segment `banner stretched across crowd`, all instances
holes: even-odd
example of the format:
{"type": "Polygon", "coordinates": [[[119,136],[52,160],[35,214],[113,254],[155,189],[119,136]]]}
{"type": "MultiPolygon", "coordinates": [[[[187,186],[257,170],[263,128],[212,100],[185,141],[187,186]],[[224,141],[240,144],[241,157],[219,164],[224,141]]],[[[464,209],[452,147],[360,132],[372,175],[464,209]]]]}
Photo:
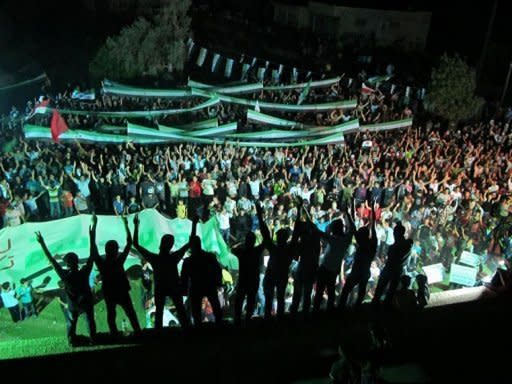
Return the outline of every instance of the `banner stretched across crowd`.
{"type": "MultiPolygon", "coordinates": [[[[365,126],[359,126],[358,120],[352,120],[345,123],[329,127],[320,127],[295,131],[278,130],[274,129],[256,132],[236,133],[236,123],[226,124],[216,127],[192,130],[168,127],[161,125],[156,129],[128,123],[126,133],[122,135],[85,130],[69,130],[61,134],[59,140],[65,140],[117,144],[132,142],[140,144],[155,144],[169,142],[191,142],[199,144],[218,144],[223,143],[245,147],[286,147],[342,143],[344,140],[343,135],[367,130],[378,131],[405,128],[412,125],[412,118],[365,126]],[[275,142],[270,140],[283,139],[294,140],[275,142]],[[322,136],[316,140],[312,138],[322,136]],[[257,139],[265,140],[265,142],[259,141],[257,139]]],[[[25,123],[24,132],[26,139],[52,139],[50,128],[25,123]]]]}
{"type": "MultiPolygon", "coordinates": [[[[68,251],[77,253],[81,261],[85,261],[89,255],[89,234],[88,229],[91,222],[91,215],[79,215],[71,217],[47,222],[26,223],[19,226],[3,228],[0,232],[0,251],[6,248],[10,239],[11,249],[0,257],[0,282],[10,281],[19,284],[21,278],[27,278],[33,280],[33,287],[40,286],[42,290],[58,289],[58,278],[43,253],[40,245],[36,240],[35,232],[40,231],[44,237],[51,252],[62,262],[62,258],[68,251]]],[[[169,219],[154,210],[143,210],[139,215],[141,221],[140,244],[154,252],[158,250],[161,236],[169,233],[174,235],[176,250],[188,242],[192,224],[189,219],[169,219]]],[[[198,224],[197,233],[202,238],[202,246],[204,250],[215,253],[221,264],[232,269],[238,269],[238,260],[230,252],[220,233],[216,217],[211,219],[206,222],[198,224]]],[[[105,243],[110,240],[115,240],[119,243],[121,248],[126,244],[126,234],[121,216],[98,216],[97,244],[101,254],[104,249],[105,243]]],[[[126,269],[140,264],[140,258],[132,251],[125,265],[126,269]]],[[[128,219],[131,230],[133,231],[133,214],[128,219]]]]}

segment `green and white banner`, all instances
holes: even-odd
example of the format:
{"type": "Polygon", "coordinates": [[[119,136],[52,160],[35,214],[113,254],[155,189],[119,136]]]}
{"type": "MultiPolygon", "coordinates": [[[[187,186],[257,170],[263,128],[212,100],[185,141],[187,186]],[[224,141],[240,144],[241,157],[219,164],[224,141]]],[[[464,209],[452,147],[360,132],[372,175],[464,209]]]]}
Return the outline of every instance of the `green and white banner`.
{"type": "Polygon", "coordinates": [[[218,127],[218,120],[217,118],[214,118],[197,122],[175,126],[178,128],[185,129],[198,129],[211,128],[218,127]]]}
{"type": "Polygon", "coordinates": [[[367,125],[362,126],[360,130],[379,131],[391,130],[403,128],[411,126],[413,122],[413,118],[409,118],[407,119],[399,120],[383,123],[367,125]]]}
{"type": "MultiPolygon", "coordinates": [[[[84,142],[92,142],[110,144],[120,144],[131,141],[141,144],[162,143],[166,140],[155,140],[143,138],[138,138],[134,140],[125,135],[117,135],[93,131],[75,130],[68,130],[59,136],[59,141],[72,141],[76,140],[84,142]]],[[[52,140],[51,131],[49,127],[45,127],[28,124],[24,124],[24,129],[25,139],[33,139],[52,140]]]]}
{"type": "Polygon", "coordinates": [[[264,124],[281,127],[287,127],[291,128],[298,127],[303,127],[302,123],[297,122],[276,117],[262,113],[252,109],[247,109],[247,120],[264,124]]]}
{"type": "MultiPolygon", "coordinates": [[[[58,112],[62,115],[70,114],[73,115],[94,116],[110,118],[124,118],[147,117],[152,117],[185,113],[193,112],[199,110],[218,104],[221,100],[214,95],[207,100],[193,107],[176,109],[175,109],[140,111],[91,111],[77,110],[59,109],[58,112]]],[[[41,108],[37,108],[34,114],[47,114],[53,112],[54,108],[45,107],[41,108]]]]}
{"type": "Polygon", "coordinates": [[[321,138],[306,141],[306,137],[294,137],[294,142],[272,142],[268,141],[262,142],[255,140],[257,139],[266,140],[280,138],[278,134],[274,134],[275,137],[267,137],[270,131],[259,132],[249,138],[254,139],[248,141],[230,140],[226,140],[214,138],[206,138],[197,136],[193,133],[184,134],[179,132],[174,128],[167,129],[163,126],[158,130],[133,124],[129,124],[128,129],[128,133],[131,141],[136,142],[141,138],[148,140],[155,140],[155,142],[167,141],[172,142],[185,142],[210,145],[222,143],[244,147],[262,147],[266,148],[287,147],[313,145],[319,145],[341,143],[345,141],[342,133],[337,133],[329,134],[321,138]]]}
{"type": "MultiPolygon", "coordinates": [[[[5,250],[10,239],[11,247],[6,253],[0,254],[0,282],[10,281],[19,285],[21,277],[33,280],[34,287],[39,286],[46,290],[58,288],[58,277],[50,265],[35,237],[36,230],[41,232],[51,253],[62,263],[62,258],[68,251],[77,253],[81,261],[85,262],[89,255],[89,237],[88,230],[91,220],[91,215],[80,215],[48,222],[27,223],[14,227],[6,227],[0,231],[0,250],[5,250]]],[[[140,244],[153,252],[158,252],[161,236],[165,234],[173,234],[175,238],[175,250],[188,242],[192,224],[190,220],[184,219],[170,219],[162,215],[155,210],[145,210],[140,213],[140,244]]],[[[219,231],[217,219],[214,217],[206,222],[198,224],[197,233],[201,238],[203,249],[216,254],[218,259],[221,264],[233,269],[238,269],[237,259],[230,252],[219,231]]],[[[122,249],[126,243],[126,237],[124,225],[120,216],[98,216],[97,241],[99,252],[103,255],[106,242],[110,240],[116,240],[122,249]]],[[[139,265],[140,261],[136,251],[132,249],[125,265],[126,270],[134,265],[139,265]]],[[[133,214],[128,218],[130,229],[133,234],[133,214]]]]}
{"type": "Polygon", "coordinates": [[[359,129],[359,121],[355,119],[339,125],[328,127],[318,127],[306,130],[283,130],[275,129],[255,132],[239,133],[228,135],[229,138],[244,139],[256,139],[263,138],[271,140],[272,139],[304,139],[313,137],[334,135],[339,134],[344,134],[356,131],[359,129]]]}
{"type": "Polygon", "coordinates": [[[188,86],[192,89],[196,88],[205,90],[212,93],[232,94],[236,94],[253,92],[262,90],[263,86],[261,82],[255,83],[247,83],[231,85],[227,84],[219,86],[215,86],[199,82],[189,79],[188,82],[188,86]]]}
{"type": "Polygon", "coordinates": [[[352,100],[340,101],[318,104],[303,104],[299,105],[264,102],[230,96],[218,93],[210,93],[209,90],[202,90],[193,88],[192,92],[197,96],[212,97],[215,95],[223,102],[254,107],[255,107],[257,102],[260,108],[274,110],[295,112],[318,111],[327,111],[335,109],[354,109],[357,105],[357,100],[352,100]]]}
{"type": "Polygon", "coordinates": [[[141,97],[188,97],[193,95],[190,89],[157,89],[145,88],[129,86],[113,82],[108,80],[104,80],[102,84],[103,84],[103,90],[105,94],[113,94],[126,96],[141,97]]]}

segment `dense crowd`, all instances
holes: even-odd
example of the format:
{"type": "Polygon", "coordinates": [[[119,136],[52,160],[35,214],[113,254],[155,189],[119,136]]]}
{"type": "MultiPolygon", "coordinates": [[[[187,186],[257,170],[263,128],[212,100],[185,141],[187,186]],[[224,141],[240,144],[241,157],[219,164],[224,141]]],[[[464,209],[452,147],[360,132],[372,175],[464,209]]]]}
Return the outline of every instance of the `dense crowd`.
{"type": "MultiPolygon", "coordinates": [[[[215,145],[176,144],[160,145],[67,143],[58,145],[26,140],[15,134],[17,121],[24,120],[48,126],[47,115],[33,115],[36,102],[28,104],[22,115],[14,107],[3,132],[11,143],[0,157],[0,227],[19,225],[23,222],[49,220],[85,213],[112,214],[122,216],[153,207],[168,216],[181,218],[216,217],[223,238],[240,260],[240,271],[222,270],[222,288],[219,303],[202,300],[202,313],[198,315],[197,303],[192,310],[195,318],[219,318],[219,306],[239,319],[244,304],[249,317],[255,312],[268,317],[273,313],[296,312],[300,303],[306,312],[311,304],[318,310],[326,297],[328,308],[333,309],[336,296],[340,306],[345,304],[354,285],[359,285],[357,304],[368,298],[379,301],[387,283],[396,291],[403,273],[415,279],[421,292],[426,282],[420,271],[422,266],[442,263],[447,270],[466,250],[480,255],[481,265],[512,257],[511,213],[512,209],[512,135],[509,129],[510,115],[489,121],[445,128],[429,121],[405,129],[377,132],[364,130],[364,124],[409,117],[421,107],[384,87],[368,94],[360,92],[364,78],[348,86],[337,85],[308,92],[306,103],[358,98],[358,106],[349,114],[337,109],[327,113],[283,114],[278,116],[307,124],[328,126],[357,117],[363,126],[359,133],[346,135],[344,144],[282,148],[243,148],[222,143],[215,145]],[[246,254],[267,255],[263,264],[250,267],[257,275],[248,286],[242,259],[246,254]],[[276,269],[280,271],[270,282],[266,276],[276,269]],[[392,266],[390,254],[401,254],[392,266]],[[287,262],[274,262],[279,252],[287,262]],[[274,305],[274,288],[279,299],[274,305]],[[368,256],[361,263],[361,254],[368,256]]],[[[199,99],[178,100],[133,98],[104,95],[95,101],[74,101],[65,94],[50,98],[52,107],[80,110],[154,110],[189,107],[200,103],[199,99]]],[[[162,298],[157,296],[152,283],[157,273],[149,255],[143,264],[143,304],[148,314],[148,325],[160,327],[162,310],[168,322],[186,324],[184,312],[174,301],[174,312],[162,309],[162,298]]],[[[217,117],[219,122],[238,121],[238,131],[259,129],[245,119],[247,107],[223,103],[193,114],[194,120],[217,117]]],[[[70,127],[92,128],[104,125],[122,125],[126,120],[97,118],[94,114],[64,115],[70,127]]],[[[296,104],[300,90],[281,93],[263,92],[252,95],[259,100],[296,104]]],[[[184,124],[191,114],[178,114],[144,120],[146,125],[157,123],[172,125],[184,124]]],[[[411,283],[404,278],[402,282],[403,300],[418,303],[407,291],[411,283]]],[[[1,293],[30,297],[7,283],[1,293]]],[[[27,317],[36,312],[31,307],[25,310],[27,317]]]]}

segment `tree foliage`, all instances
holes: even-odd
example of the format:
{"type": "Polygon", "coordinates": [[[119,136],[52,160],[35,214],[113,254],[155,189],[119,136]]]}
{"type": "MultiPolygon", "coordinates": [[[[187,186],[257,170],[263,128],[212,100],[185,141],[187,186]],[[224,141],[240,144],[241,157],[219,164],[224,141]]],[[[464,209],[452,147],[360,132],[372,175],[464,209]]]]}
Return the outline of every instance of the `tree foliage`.
{"type": "Polygon", "coordinates": [[[475,116],[479,111],[483,102],[481,98],[475,96],[476,84],[476,76],[475,71],[468,66],[459,56],[450,57],[445,53],[441,58],[439,66],[432,70],[430,89],[427,94],[427,105],[431,111],[453,123],[475,116]]]}
{"type": "Polygon", "coordinates": [[[117,80],[134,78],[146,74],[154,75],[165,67],[170,68],[175,71],[182,71],[186,60],[186,40],[190,35],[190,18],[187,14],[192,0],[170,0],[168,4],[150,21],[144,18],[140,18],[131,25],[122,29],[119,35],[108,38],[100,48],[89,66],[90,73],[95,78],[100,79],[105,77],[117,80]]]}

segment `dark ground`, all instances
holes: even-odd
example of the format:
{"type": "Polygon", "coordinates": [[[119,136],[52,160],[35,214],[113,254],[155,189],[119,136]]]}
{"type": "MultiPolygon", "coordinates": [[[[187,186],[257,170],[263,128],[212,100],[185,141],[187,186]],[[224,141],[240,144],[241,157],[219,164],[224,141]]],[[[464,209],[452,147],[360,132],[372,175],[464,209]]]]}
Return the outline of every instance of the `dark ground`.
{"type": "MultiPolygon", "coordinates": [[[[230,326],[218,330],[206,328],[188,335],[175,330],[160,337],[145,335],[145,344],[116,349],[37,358],[0,361],[0,373],[15,375],[17,382],[29,383],[33,382],[42,383],[74,377],[81,381],[93,382],[118,380],[124,382],[147,382],[161,376],[163,380],[179,383],[199,382],[208,383],[290,383],[300,380],[327,378],[331,365],[337,358],[337,348],[340,343],[356,355],[365,349],[368,342],[368,322],[379,319],[386,328],[392,343],[384,358],[387,366],[409,363],[419,364],[429,377],[429,382],[480,383],[500,383],[511,382],[508,372],[509,347],[512,340],[508,327],[511,318],[510,297],[502,297],[483,301],[433,308],[417,314],[406,315],[383,311],[377,314],[368,307],[342,315],[324,316],[304,321],[265,324],[257,323],[238,331],[230,326]]],[[[404,382],[411,382],[404,370],[398,371],[404,382]]]]}

